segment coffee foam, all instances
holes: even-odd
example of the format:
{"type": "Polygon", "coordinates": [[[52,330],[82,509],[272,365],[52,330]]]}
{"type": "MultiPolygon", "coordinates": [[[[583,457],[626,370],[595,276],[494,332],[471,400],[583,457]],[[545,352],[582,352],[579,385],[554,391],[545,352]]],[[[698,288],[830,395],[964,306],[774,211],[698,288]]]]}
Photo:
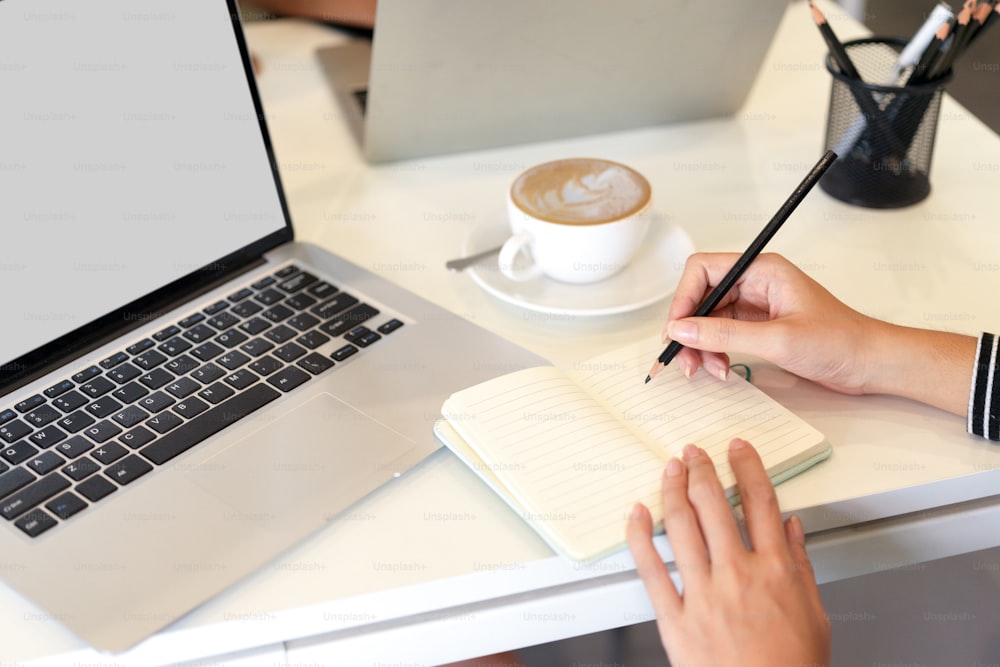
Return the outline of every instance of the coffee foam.
{"type": "Polygon", "coordinates": [[[511,196],[517,206],[532,216],[553,222],[572,224],[591,224],[619,219],[635,213],[649,200],[650,187],[643,177],[623,165],[595,159],[569,159],[544,164],[530,170],[518,178],[512,186],[511,196]]]}

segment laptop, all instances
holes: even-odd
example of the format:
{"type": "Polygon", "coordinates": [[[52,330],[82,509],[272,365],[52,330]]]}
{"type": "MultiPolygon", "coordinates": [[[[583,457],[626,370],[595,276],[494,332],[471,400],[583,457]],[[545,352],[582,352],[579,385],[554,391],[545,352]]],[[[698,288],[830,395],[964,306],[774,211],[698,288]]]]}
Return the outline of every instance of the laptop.
{"type": "Polygon", "coordinates": [[[373,40],[355,39],[319,50],[319,61],[367,159],[376,163],[729,115],[742,106],[787,6],[787,0],[696,2],[689,0],[622,0],[618,2],[580,2],[576,0],[379,0],[373,40]]]}
{"type": "Polygon", "coordinates": [[[98,650],[116,652],[130,648],[317,531],[363,496],[405,474],[437,448],[431,427],[449,393],[487,378],[498,359],[512,366],[538,364],[538,357],[319,247],[295,242],[234,0],[176,0],[156,12],[123,0],[0,1],[0,207],[5,251],[0,263],[5,321],[0,348],[0,542],[1,580],[98,650]]]}

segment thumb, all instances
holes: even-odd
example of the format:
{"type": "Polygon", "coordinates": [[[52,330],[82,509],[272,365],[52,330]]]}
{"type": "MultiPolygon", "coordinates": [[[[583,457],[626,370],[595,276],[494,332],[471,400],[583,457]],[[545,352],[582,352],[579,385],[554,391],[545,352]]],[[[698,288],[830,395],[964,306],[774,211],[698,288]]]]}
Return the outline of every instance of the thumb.
{"type": "Polygon", "coordinates": [[[771,353],[776,341],[774,322],[752,322],[720,317],[689,317],[668,322],[666,332],[668,337],[687,347],[710,352],[733,353],[743,353],[765,358],[773,358],[771,353]]]}
{"type": "Polygon", "coordinates": [[[804,530],[801,521],[797,515],[792,515],[785,523],[786,536],[793,566],[814,609],[820,616],[824,616],[825,612],[816,582],[813,567],[806,551],[804,530]]]}

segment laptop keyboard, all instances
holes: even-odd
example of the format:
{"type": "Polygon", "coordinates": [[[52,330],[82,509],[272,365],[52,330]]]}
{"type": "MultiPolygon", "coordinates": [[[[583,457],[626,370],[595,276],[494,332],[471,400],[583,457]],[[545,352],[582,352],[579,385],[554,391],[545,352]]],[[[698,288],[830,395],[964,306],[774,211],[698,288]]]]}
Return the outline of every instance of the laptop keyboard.
{"type": "Polygon", "coordinates": [[[71,375],[15,405],[0,410],[0,515],[30,537],[41,535],[222,430],[376,342],[404,324],[394,317],[374,326],[379,310],[293,264],[241,289],[98,362],[71,375]]]}

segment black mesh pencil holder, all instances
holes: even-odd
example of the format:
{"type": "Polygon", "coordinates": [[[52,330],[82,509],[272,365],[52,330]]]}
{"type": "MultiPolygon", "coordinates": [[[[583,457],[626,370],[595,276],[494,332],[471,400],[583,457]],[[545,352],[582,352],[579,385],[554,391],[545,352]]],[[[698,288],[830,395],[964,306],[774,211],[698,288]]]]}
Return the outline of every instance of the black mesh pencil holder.
{"type": "MultiPolygon", "coordinates": [[[[881,85],[872,82],[892,81],[897,57],[905,41],[881,38],[868,38],[846,42],[844,48],[861,76],[860,80],[845,76],[829,56],[826,62],[832,81],[825,147],[837,153],[838,158],[819,182],[821,188],[836,199],[855,205],[873,208],[897,208],[914,204],[926,198],[930,192],[929,174],[942,96],[951,72],[931,82],[913,86],[881,85]]],[[[908,68],[897,78],[905,81],[909,73],[908,68]]]]}

